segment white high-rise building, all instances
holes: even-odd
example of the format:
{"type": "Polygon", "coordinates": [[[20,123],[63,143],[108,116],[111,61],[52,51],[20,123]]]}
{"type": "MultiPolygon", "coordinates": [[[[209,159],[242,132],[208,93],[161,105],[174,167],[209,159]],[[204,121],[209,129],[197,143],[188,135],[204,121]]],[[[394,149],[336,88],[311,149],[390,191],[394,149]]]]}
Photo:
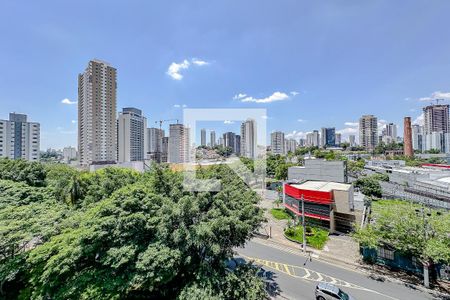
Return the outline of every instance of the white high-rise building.
{"type": "Polygon", "coordinates": [[[412,125],[412,140],[413,150],[422,151],[424,150],[424,142],[425,144],[423,133],[423,127],[419,125],[415,124],[416,125],[412,125]]]}
{"type": "Polygon", "coordinates": [[[286,149],[286,153],[290,152],[293,153],[295,152],[298,146],[298,144],[296,140],[294,139],[286,139],[286,145],[287,145],[286,149]]]}
{"type": "Polygon", "coordinates": [[[210,134],[210,145],[211,147],[215,147],[217,143],[216,140],[216,135],[215,131],[211,131],[210,134]]]}
{"type": "Polygon", "coordinates": [[[248,120],[242,123],[241,126],[241,156],[254,159],[257,155],[257,133],[256,124],[255,120],[249,119],[248,120]]]}
{"type": "Polygon", "coordinates": [[[187,128],[182,124],[170,124],[169,129],[169,134],[168,157],[168,163],[183,163],[189,161],[190,146],[189,137],[189,128],[187,128]]]}
{"type": "Polygon", "coordinates": [[[320,135],[318,131],[317,130],[313,130],[313,132],[311,132],[307,133],[306,138],[306,145],[309,147],[319,147],[320,145],[320,135]]]}
{"type": "Polygon", "coordinates": [[[115,163],[117,159],[117,134],[116,111],[116,90],[117,86],[116,77],[116,69],[107,63],[99,60],[91,60],[84,72],[78,76],[78,147],[80,162],[81,165],[115,163]]]}
{"type": "Polygon", "coordinates": [[[449,105],[431,105],[423,108],[424,116],[424,135],[430,134],[434,132],[441,132],[445,133],[450,132],[449,115],[449,105]]]}
{"type": "Polygon", "coordinates": [[[429,151],[430,150],[437,150],[441,152],[445,152],[445,146],[446,142],[445,139],[446,135],[442,132],[432,132],[431,134],[427,134],[426,137],[426,145],[425,150],[429,151]]]}
{"type": "Polygon", "coordinates": [[[9,113],[9,120],[0,120],[0,157],[6,157],[12,159],[22,159],[32,161],[38,161],[40,157],[40,124],[35,122],[27,122],[27,115],[23,114],[9,113]]]}
{"type": "Polygon", "coordinates": [[[438,150],[441,152],[450,152],[449,146],[447,147],[450,143],[450,141],[448,141],[450,130],[449,109],[449,105],[441,105],[438,104],[434,105],[430,105],[423,108],[424,116],[424,123],[422,135],[422,141],[424,141],[422,148],[425,150],[438,150]]]}
{"type": "Polygon", "coordinates": [[[300,138],[299,141],[298,146],[300,147],[304,147],[306,144],[306,139],[304,138],[300,138]]]}
{"type": "Polygon", "coordinates": [[[370,151],[374,150],[377,145],[378,139],[378,129],[377,118],[372,115],[365,115],[360,118],[359,123],[359,141],[360,145],[366,149],[366,150],[370,151]]]}
{"type": "Polygon", "coordinates": [[[64,147],[63,150],[63,158],[65,163],[69,163],[72,159],[73,160],[77,158],[77,151],[75,147],[70,146],[68,147],[64,147]]]}
{"type": "Polygon", "coordinates": [[[236,134],[232,132],[227,132],[223,134],[224,147],[229,148],[231,148],[232,153],[236,153],[236,134]]]}
{"type": "Polygon", "coordinates": [[[397,142],[397,125],[393,123],[390,123],[386,124],[382,131],[382,142],[386,144],[391,144],[389,143],[397,142]]]}
{"type": "Polygon", "coordinates": [[[341,133],[335,133],[335,142],[336,146],[339,146],[342,142],[342,137],[341,133]]]}
{"type": "Polygon", "coordinates": [[[206,146],[207,142],[206,141],[206,129],[201,129],[201,146],[206,146]]]}
{"type": "Polygon", "coordinates": [[[349,135],[349,141],[350,147],[355,147],[356,145],[356,136],[354,135],[349,135]]]}
{"type": "Polygon", "coordinates": [[[281,154],[279,155],[285,154],[285,136],[283,132],[279,131],[276,131],[271,133],[271,152],[274,154],[281,154]]]}
{"type": "Polygon", "coordinates": [[[124,162],[143,161],[145,157],[145,139],[146,141],[145,131],[147,127],[147,123],[146,118],[142,115],[142,111],[138,109],[129,107],[130,108],[123,108],[122,112],[119,115],[117,123],[118,131],[118,162],[122,163],[124,162]]]}
{"type": "Polygon", "coordinates": [[[146,158],[153,161],[158,162],[163,162],[162,158],[163,154],[163,140],[165,136],[165,134],[164,130],[157,128],[147,128],[146,131],[146,158]]]}

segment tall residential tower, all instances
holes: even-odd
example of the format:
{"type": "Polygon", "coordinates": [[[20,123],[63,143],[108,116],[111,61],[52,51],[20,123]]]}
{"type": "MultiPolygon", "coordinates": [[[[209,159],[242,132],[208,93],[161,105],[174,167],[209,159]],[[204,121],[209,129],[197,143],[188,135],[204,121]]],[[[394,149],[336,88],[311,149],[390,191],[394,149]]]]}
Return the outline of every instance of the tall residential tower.
{"type": "Polygon", "coordinates": [[[359,144],[367,150],[370,151],[374,150],[377,144],[378,132],[377,118],[372,115],[363,115],[359,121],[359,144]]]}
{"type": "Polygon", "coordinates": [[[114,163],[117,159],[117,135],[116,112],[116,91],[117,87],[116,74],[116,69],[109,64],[99,60],[91,60],[83,73],[78,75],[78,145],[80,164],[83,165],[114,163]]]}
{"type": "Polygon", "coordinates": [[[146,118],[142,115],[142,111],[138,109],[129,107],[130,108],[123,108],[122,112],[120,113],[117,121],[118,139],[117,143],[118,145],[118,162],[144,161],[145,153],[144,149],[146,148],[145,141],[146,137],[145,132],[147,125],[146,118]]]}
{"type": "Polygon", "coordinates": [[[255,120],[251,119],[248,119],[248,120],[242,123],[241,126],[241,152],[240,150],[241,156],[243,156],[249,158],[255,159],[257,155],[257,131],[256,124],[255,120]]]}

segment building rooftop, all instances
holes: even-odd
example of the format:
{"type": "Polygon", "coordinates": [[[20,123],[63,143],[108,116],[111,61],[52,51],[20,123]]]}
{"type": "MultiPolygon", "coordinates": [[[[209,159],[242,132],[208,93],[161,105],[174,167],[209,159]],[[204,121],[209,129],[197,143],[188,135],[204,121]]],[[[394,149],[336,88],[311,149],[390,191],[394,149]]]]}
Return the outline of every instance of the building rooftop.
{"type": "Polygon", "coordinates": [[[331,192],[332,190],[336,190],[347,191],[351,188],[351,184],[338,183],[334,182],[316,181],[306,181],[306,182],[299,184],[291,184],[292,187],[299,189],[307,190],[311,190],[327,192],[331,192]]]}

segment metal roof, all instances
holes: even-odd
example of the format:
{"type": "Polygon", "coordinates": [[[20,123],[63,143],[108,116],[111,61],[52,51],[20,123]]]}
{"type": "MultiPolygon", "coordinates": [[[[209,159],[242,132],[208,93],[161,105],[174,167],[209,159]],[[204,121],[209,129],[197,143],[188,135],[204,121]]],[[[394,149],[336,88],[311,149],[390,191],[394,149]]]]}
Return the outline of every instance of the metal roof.
{"type": "Polygon", "coordinates": [[[307,190],[330,192],[334,190],[348,191],[351,187],[351,185],[350,184],[338,183],[334,182],[316,181],[306,181],[306,182],[299,184],[291,184],[291,186],[298,189],[307,190]]]}

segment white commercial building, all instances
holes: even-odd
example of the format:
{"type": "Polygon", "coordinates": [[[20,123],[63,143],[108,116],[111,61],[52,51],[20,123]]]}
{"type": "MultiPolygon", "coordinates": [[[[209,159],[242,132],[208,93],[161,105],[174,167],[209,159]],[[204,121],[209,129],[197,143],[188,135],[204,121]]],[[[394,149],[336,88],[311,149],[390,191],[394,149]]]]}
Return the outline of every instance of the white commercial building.
{"type": "Polygon", "coordinates": [[[145,157],[145,130],[147,126],[146,118],[142,115],[142,111],[135,108],[123,108],[122,112],[119,115],[117,123],[118,131],[118,162],[122,163],[124,162],[143,161],[145,157]]]}
{"type": "Polygon", "coordinates": [[[9,120],[0,120],[0,157],[6,157],[12,159],[22,159],[32,161],[39,161],[40,141],[40,124],[35,122],[27,122],[27,116],[24,114],[9,113],[9,120]]]}
{"type": "Polygon", "coordinates": [[[116,69],[107,63],[99,60],[91,60],[84,72],[78,76],[78,145],[80,164],[86,166],[93,164],[102,164],[115,163],[117,159],[117,134],[116,111],[116,90],[117,86],[116,77],[116,69]]]}

